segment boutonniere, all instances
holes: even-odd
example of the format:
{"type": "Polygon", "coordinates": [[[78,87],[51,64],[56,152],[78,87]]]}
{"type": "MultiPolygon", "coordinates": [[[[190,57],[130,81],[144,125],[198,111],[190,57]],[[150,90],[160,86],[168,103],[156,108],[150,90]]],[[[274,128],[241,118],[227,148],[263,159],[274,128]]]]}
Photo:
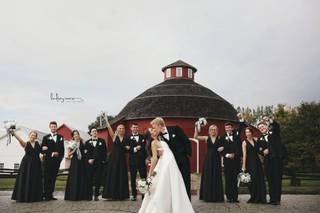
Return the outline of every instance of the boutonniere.
{"type": "Polygon", "coordinates": [[[99,146],[103,145],[101,144],[103,143],[99,142],[99,146]]]}
{"type": "Polygon", "coordinates": [[[239,135],[239,132],[237,130],[236,135],[239,135]]]}
{"type": "Polygon", "coordinates": [[[132,139],[134,139],[134,136],[129,137],[132,139]]]}
{"type": "Polygon", "coordinates": [[[263,149],[261,146],[259,150],[262,151],[263,149]]]}
{"type": "Polygon", "coordinates": [[[86,148],[84,151],[85,155],[88,151],[86,148]]]}
{"type": "Polygon", "coordinates": [[[272,130],[271,132],[270,130],[269,134],[273,134],[272,130]]]}
{"type": "Polygon", "coordinates": [[[142,143],[143,142],[146,140],[142,139],[142,143]]]}
{"type": "Polygon", "coordinates": [[[228,140],[228,136],[226,136],[225,139],[228,140]]]}
{"type": "Polygon", "coordinates": [[[63,141],[63,137],[62,138],[61,136],[60,141],[63,141]]]}
{"type": "Polygon", "coordinates": [[[175,134],[173,134],[172,136],[174,139],[175,135],[175,134]]]}
{"type": "Polygon", "coordinates": [[[52,135],[51,137],[50,135],[49,140],[53,140],[52,135]]]}

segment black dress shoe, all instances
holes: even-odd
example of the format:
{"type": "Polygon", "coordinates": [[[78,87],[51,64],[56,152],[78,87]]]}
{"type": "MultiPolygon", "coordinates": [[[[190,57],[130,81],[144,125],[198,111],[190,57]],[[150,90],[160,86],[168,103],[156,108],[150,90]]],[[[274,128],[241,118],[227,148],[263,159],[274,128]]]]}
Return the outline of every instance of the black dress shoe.
{"type": "Polygon", "coordinates": [[[57,200],[57,198],[53,197],[51,197],[51,200],[57,200]]]}
{"type": "Polygon", "coordinates": [[[232,200],[227,200],[227,202],[232,203],[234,201],[232,200]]]}
{"type": "Polygon", "coordinates": [[[98,196],[95,196],[94,199],[94,201],[99,201],[99,200],[98,196]]]}
{"type": "Polygon", "coordinates": [[[239,203],[239,200],[233,200],[234,203],[239,203]]]}
{"type": "Polygon", "coordinates": [[[52,198],[45,197],[44,200],[46,201],[50,201],[51,199],[52,198]]]}

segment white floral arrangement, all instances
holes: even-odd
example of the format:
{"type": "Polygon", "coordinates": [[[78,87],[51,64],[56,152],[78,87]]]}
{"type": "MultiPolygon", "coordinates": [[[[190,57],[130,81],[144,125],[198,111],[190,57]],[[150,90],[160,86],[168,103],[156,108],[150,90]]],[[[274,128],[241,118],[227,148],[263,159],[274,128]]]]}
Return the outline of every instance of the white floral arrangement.
{"type": "Polygon", "coordinates": [[[68,144],[68,148],[73,149],[71,150],[76,150],[74,149],[78,148],[78,145],[76,141],[70,141],[68,144]]]}
{"type": "Polygon", "coordinates": [[[251,175],[249,173],[241,172],[238,174],[238,188],[240,185],[240,183],[244,183],[246,184],[251,182],[251,175]]]}
{"type": "Polygon", "coordinates": [[[207,125],[207,121],[206,118],[202,117],[201,118],[200,117],[196,123],[196,127],[198,132],[202,131],[201,130],[201,126],[202,127],[207,125]]]}
{"type": "Polygon", "coordinates": [[[142,194],[144,194],[148,193],[150,196],[150,188],[152,184],[152,180],[156,175],[157,174],[156,171],[153,171],[151,176],[146,179],[141,179],[137,180],[136,187],[138,191],[142,194]]]}

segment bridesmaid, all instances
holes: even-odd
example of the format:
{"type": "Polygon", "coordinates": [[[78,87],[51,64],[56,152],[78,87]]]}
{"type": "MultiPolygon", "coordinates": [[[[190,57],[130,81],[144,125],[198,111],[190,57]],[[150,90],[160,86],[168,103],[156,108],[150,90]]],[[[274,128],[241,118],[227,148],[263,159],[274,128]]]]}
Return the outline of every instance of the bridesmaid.
{"type": "Polygon", "coordinates": [[[37,139],[38,135],[36,131],[31,131],[29,135],[29,141],[26,142],[17,135],[14,130],[10,130],[11,134],[16,137],[22,147],[25,151],[25,155],[22,159],[19,170],[16,180],[15,185],[12,196],[11,200],[15,200],[18,202],[31,202],[42,201],[43,190],[42,179],[42,171],[40,157],[41,148],[37,139]]]}
{"type": "Polygon", "coordinates": [[[107,172],[107,176],[103,191],[103,198],[113,200],[124,200],[129,198],[128,170],[126,164],[125,155],[126,149],[125,128],[123,124],[118,125],[115,133],[107,120],[107,125],[108,131],[113,141],[113,145],[111,153],[109,157],[107,172]]]}
{"type": "Polygon", "coordinates": [[[248,184],[248,188],[251,196],[247,203],[266,203],[266,189],[264,177],[263,167],[258,154],[259,152],[259,147],[256,140],[253,137],[253,132],[251,127],[247,127],[245,130],[246,139],[243,141],[242,146],[243,155],[242,164],[242,171],[244,172],[248,172],[251,176],[251,183],[248,184]]]}
{"type": "Polygon", "coordinates": [[[69,173],[66,185],[65,196],[65,200],[75,201],[80,200],[91,200],[91,196],[88,195],[88,181],[86,177],[87,177],[85,169],[84,152],[84,145],[81,138],[80,139],[80,134],[78,130],[73,130],[71,134],[73,140],[68,143],[73,143],[76,145],[73,147],[68,147],[68,157],[71,158],[71,162],[69,170],[69,173]]]}
{"type": "Polygon", "coordinates": [[[202,173],[201,179],[200,190],[200,195],[199,199],[208,202],[224,202],[224,197],[222,177],[221,158],[221,153],[224,149],[223,144],[218,134],[218,129],[216,125],[211,125],[209,128],[209,136],[199,136],[197,128],[195,128],[194,138],[201,140],[206,141],[207,145],[207,151],[205,157],[202,173]]]}

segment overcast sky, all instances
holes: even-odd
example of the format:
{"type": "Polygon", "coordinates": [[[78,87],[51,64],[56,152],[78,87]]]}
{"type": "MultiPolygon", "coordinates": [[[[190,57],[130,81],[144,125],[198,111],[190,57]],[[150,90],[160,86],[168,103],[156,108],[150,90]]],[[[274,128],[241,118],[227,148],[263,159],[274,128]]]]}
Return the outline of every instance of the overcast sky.
{"type": "Polygon", "coordinates": [[[85,130],[102,109],[114,116],[132,99],[148,88],[163,81],[162,67],[180,59],[196,67],[198,71],[195,77],[197,82],[213,90],[235,106],[247,106],[268,105],[282,103],[297,106],[303,101],[320,101],[320,12],[320,0],[276,0],[192,1],[184,0],[180,1],[98,0],[56,0],[52,1],[38,0],[19,1],[11,0],[1,0],[0,17],[0,120],[15,119],[18,123],[47,132],[48,121],[52,120],[85,130]],[[50,93],[57,93],[63,97],[79,97],[85,100],[80,103],[60,103],[50,100],[50,93]]]}

